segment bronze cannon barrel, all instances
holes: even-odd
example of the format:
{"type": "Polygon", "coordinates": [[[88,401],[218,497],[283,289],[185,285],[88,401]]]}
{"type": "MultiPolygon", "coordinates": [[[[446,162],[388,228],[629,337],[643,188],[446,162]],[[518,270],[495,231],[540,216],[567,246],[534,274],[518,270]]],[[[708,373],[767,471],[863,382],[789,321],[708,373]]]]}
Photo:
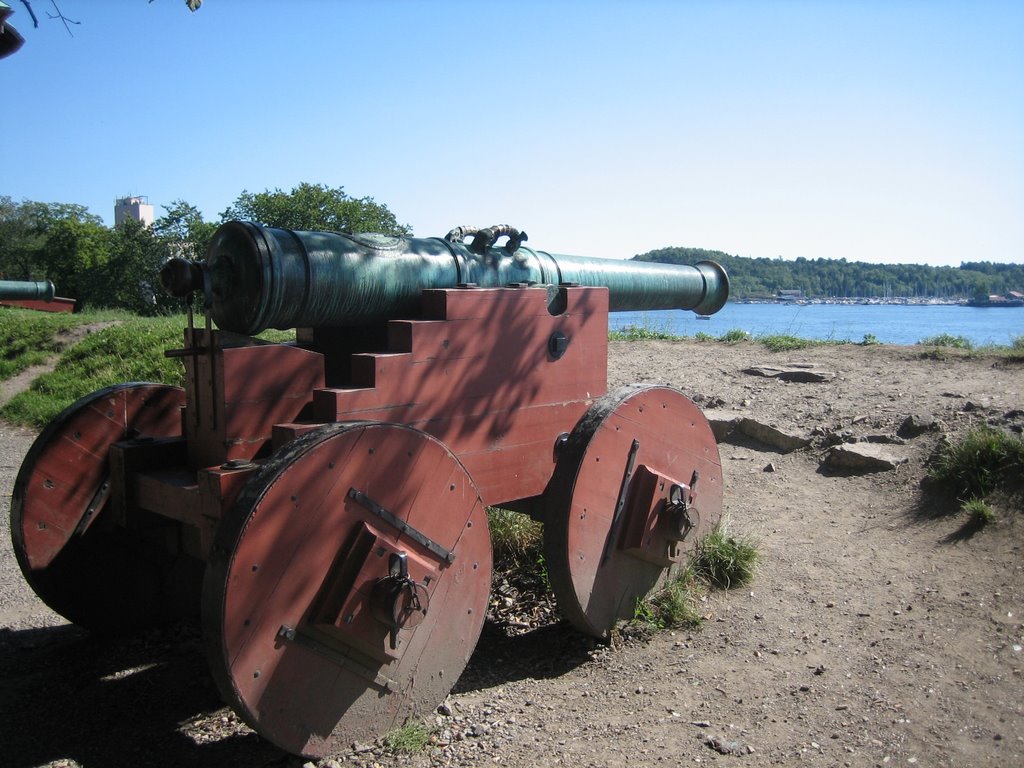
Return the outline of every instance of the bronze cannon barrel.
{"type": "Polygon", "coordinates": [[[552,254],[520,245],[526,236],[506,226],[465,232],[490,232],[491,238],[466,244],[459,229],[442,238],[408,238],[374,234],[344,234],[276,229],[238,221],[224,224],[213,237],[205,262],[199,265],[173,259],[161,272],[162,283],[175,296],[202,289],[213,320],[223,329],[252,335],[269,328],[354,326],[419,314],[421,291],[431,288],[449,288],[467,284],[495,288],[515,283],[564,284],[608,287],[610,311],[684,309],[707,315],[719,310],[728,299],[728,278],[724,269],[710,260],[686,266],[552,254]],[[494,246],[494,233],[510,236],[507,246],[494,246]]]}
{"type": "Polygon", "coordinates": [[[43,281],[14,281],[0,280],[0,300],[35,300],[48,302],[54,298],[55,290],[53,283],[49,280],[43,281]]]}

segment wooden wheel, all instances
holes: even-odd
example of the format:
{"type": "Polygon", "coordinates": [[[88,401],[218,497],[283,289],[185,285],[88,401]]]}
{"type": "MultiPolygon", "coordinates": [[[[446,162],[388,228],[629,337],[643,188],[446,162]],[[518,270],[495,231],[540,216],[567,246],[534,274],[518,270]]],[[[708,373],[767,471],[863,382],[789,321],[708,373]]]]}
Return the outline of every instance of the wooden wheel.
{"type": "Polygon", "coordinates": [[[633,385],[600,398],[581,419],[560,451],[555,471],[545,497],[545,555],[553,590],[563,615],[581,631],[599,638],[606,637],[617,621],[633,616],[637,600],[648,594],[676,564],[685,563],[697,542],[719,521],[722,507],[722,472],[717,444],[707,421],[697,407],[676,389],[633,385]]]}
{"type": "Polygon", "coordinates": [[[59,414],[40,434],[26,456],[15,483],[11,506],[12,545],[26,580],[45,603],[71,621],[98,631],[160,624],[187,612],[179,595],[189,584],[198,589],[198,567],[168,553],[164,543],[168,527],[177,524],[165,521],[148,526],[137,520],[132,528],[113,524],[106,516],[109,494],[108,452],[113,442],[140,437],[167,437],[180,435],[184,392],[180,388],[148,383],[127,383],[100,390],[81,399],[59,414]]]}
{"type": "Polygon", "coordinates": [[[304,435],[274,454],[250,481],[220,525],[205,578],[202,611],[212,670],[228,702],[263,736],[289,752],[317,756],[384,733],[415,713],[428,714],[448,694],[472,653],[484,621],[491,578],[491,552],[485,508],[466,469],[441,442],[411,427],[376,423],[331,424],[304,435]]]}

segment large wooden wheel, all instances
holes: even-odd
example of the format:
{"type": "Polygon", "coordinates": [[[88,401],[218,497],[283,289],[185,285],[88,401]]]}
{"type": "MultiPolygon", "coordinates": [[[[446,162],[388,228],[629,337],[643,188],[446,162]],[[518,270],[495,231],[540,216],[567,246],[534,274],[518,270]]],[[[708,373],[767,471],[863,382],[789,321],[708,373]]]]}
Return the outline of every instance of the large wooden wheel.
{"type": "Polygon", "coordinates": [[[112,522],[107,514],[110,493],[108,455],[112,443],[132,438],[180,436],[184,392],[180,388],[148,383],[127,383],[100,390],[81,399],[59,414],[40,434],[26,456],[15,483],[11,506],[12,545],[26,580],[45,603],[72,622],[101,631],[157,625],[189,612],[188,602],[194,606],[198,589],[199,563],[167,553],[167,528],[178,525],[172,521],[132,521],[131,528],[112,522]],[[181,593],[193,587],[191,601],[181,593]]]}
{"type": "Polygon", "coordinates": [[[491,577],[491,552],[485,508],[468,472],[441,442],[411,427],[374,423],[325,425],[277,451],[251,480],[221,522],[205,578],[202,611],[212,670],[226,699],[261,735],[289,752],[317,756],[384,733],[414,714],[428,714],[450,691],[473,651],[485,617],[491,577]]]}
{"type": "Polygon", "coordinates": [[[617,621],[634,616],[636,601],[650,593],[677,564],[684,564],[698,541],[719,521],[722,507],[722,472],[717,444],[705,416],[682,393],[670,388],[633,385],[604,396],[590,408],[561,447],[554,475],[545,496],[544,540],[545,556],[553,591],[563,615],[582,632],[605,639],[617,621]]]}

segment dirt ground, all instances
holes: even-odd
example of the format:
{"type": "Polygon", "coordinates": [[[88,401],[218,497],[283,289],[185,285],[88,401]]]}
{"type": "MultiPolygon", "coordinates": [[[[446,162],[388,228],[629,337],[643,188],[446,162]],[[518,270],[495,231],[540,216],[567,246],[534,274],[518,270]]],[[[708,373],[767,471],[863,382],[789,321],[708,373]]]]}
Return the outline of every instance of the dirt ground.
{"type": "MultiPolygon", "coordinates": [[[[433,747],[415,756],[391,756],[372,743],[319,762],[326,768],[342,765],[650,766],[692,764],[855,766],[1024,766],[1024,559],[1021,515],[1004,512],[999,523],[972,534],[961,519],[937,515],[942,502],[919,491],[926,460],[941,438],[985,421],[1019,430],[1024,423],[1024,366],[986,357],[922,358],[920,348],[827,346],[776,355],[753,343],[731,345],[684,342],[612,343],[609,377],[611,387],[635,381],[674,385],[712,412],[733,411],[814,439],[809,447],[784,454],[744,436],[720,444],[725,476],[725,512],[733,529],[757,537],[762,557],[752,586],[710,595],[702,607],[707,618],[702,629],[596,646],[559,623],[510,636],[489,622],[473,658],[446,704],[428,720],[438,728],[433,747]],[[866,472],[823,471],[819,463],[828,440],[869,438],[907,461],[893,470],[866,472]],[[753,365],[811,364],[827,375],[822,382],[789,383],[743,372],[753,365]],[[913,413],[942,427],[905,441],[892,441],[901,423],[913,413]]],[[[222,706],[207,672],[197,631],[187,626],[116,639],[94,638],[47,610],[24,584],[5,535],[0,546],[0,762],[13,766],[302,766],[305,761],[285,755],[259,739],[222,706]]],[[[1,424],[0,485],[4,517],[13,480],[33,435],[1,424]]]]}

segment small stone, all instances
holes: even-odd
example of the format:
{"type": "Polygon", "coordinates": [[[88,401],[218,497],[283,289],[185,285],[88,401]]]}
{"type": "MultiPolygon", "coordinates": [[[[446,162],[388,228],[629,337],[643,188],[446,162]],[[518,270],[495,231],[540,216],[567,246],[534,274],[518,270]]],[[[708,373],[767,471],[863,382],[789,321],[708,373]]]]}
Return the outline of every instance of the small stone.
{"type": "Polygon", "coordinates": [[[453,717],[453,711],[448,702],[442,702],[437,708],[438,713],[445,717],[453,717]]]}
{"type": "Polygon", "coordinates": [[[763,469],[763,471],[769,473],[773,473],[777,471],[775,464],[770,461],[763,469]]]}
{"type": "Polygon", "coordinates": [[[898,436],[904,438],[913,438],[930,431],[937,431],[940,427],[939,423],[932,417],[919,414],[911,414],[904,419],[897,431],[898,436]]]}

